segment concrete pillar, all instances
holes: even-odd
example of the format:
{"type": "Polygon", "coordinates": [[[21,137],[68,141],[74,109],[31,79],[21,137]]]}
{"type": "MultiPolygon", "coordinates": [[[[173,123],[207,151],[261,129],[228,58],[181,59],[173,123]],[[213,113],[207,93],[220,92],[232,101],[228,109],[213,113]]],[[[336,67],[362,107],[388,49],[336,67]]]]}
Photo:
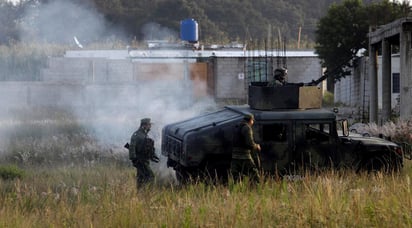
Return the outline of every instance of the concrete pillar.
{"type": "Polygon", "coordinates": [[[390,42],[386,39],[383,39],[382,42],[382,124],[390,120],[391,110],[391,89],[392,85],[391,80],[391,46],[390,42]]]}
{"type": "Polygon", "coordinates": [[[370,97],[369,118],[369,122],[372,123],[372,122],[377,123],[378,111],[378,90],[377,69],[377,49],[375,45],[370,45],[369,48],[370,63],[369,66],[370,92],[370,97]]]}
{"type": "Polygon", "coordinates": [[[400,118],[405,119],[412,117],[412,97],[411,82],[410,78],[412,74],[410,61],[411,61],[410,51],[411,47],[411,32],[402,30],[400,34],[400,87],[401,85],[400,92],[400,118]]]}

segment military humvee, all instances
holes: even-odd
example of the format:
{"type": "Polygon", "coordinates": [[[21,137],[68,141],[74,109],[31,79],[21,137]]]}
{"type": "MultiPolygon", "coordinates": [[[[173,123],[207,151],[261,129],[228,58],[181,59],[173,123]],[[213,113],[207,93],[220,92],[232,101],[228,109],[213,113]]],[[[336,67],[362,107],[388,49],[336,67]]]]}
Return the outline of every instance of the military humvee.
{"type": "Polygon", "coordinates": [[[347,120],[338,120],[335,112],[320,108],[321,98],[320,89],[315,86],[305,86],[293,85],[274,88],[260,85],[249,85],[249,105],[237,106],[227,106],[221,110],[195,117],[165,126],[162,131],[162,154],[168,158],[167,165],[175,170],[177,179],[183,181],[207,174],[213,177],[226,177],[230,167],[233,133],[245,114],[252,113],[256,119],[253,128],[255,141],[261,145],[262,149],[260,153],[260,168],[266,175],[284,175],[301,174],[308,171],[316,171],[333,168],[339,169],[350,168],[359,171],[366,170],[399,171],[403,165],[403,152],[401,147],[393,142],[380,138],[349,135],[347,120]]]}

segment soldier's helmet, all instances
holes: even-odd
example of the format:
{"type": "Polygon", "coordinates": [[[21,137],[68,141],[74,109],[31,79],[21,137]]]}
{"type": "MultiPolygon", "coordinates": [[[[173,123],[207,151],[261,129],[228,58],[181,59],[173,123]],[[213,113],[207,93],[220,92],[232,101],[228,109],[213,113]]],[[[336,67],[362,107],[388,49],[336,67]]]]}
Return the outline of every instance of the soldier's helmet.
{"type": "Polygon", "coordinates": [[[250,121],[251,119],[254,120],[255,120],[253,114],[248,114],[250,113],[246,114],[245,114],[243,119],[246,121],[250,121]]]}
{"type": "Polygon", "coordinates": [[[274,78],[277,79],[282,79],[282,80],[286,78],[287,74],[287,69],[282,67],[283,68],[279,68],[275,69],[274,74],[274,78]]]}
{"type": "Polygon", "coordinates": [[[152,123],[150,118],[144,118],[142,119],[141,120],[141,125],[143,125],[152,124],[152,123]]]}

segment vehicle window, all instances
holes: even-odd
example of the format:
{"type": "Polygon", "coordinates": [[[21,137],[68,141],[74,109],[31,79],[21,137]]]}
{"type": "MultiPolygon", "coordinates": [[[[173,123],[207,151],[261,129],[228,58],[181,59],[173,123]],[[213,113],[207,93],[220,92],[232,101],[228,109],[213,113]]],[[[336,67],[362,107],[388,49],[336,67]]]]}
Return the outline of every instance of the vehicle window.
{"type": "Polygon", "coordinates": [[[288,127],[288,125],[283,123],[277,123],[273,124],[266,124],[262,126],[262,137],[263,141],[285,142],[287,141],[288,127]]]}
{"type": "Polygon", "coordinates": [[[319,142],[326,141],[324,142],[329,141],[330,137],[329,132],[331,132],[331,125],[328,123],[310,123],[305,125],[305,136],[306,140],[315,140],[319,142]]]}

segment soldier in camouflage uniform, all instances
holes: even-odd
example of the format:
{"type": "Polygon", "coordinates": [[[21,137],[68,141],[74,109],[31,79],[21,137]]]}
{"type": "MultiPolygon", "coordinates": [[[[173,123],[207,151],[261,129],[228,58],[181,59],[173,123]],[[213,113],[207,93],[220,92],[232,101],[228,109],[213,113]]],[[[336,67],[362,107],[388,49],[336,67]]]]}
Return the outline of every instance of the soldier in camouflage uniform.
{"type": "Polygon", "coordinates": [[[254,123],[254,118],[252,114],[247,114],[244,118],[240,125],[236,127],[233,136],[233,146],[231,166],[231,172],[235,181],[239,181],[244,176],[248,175],[251,181],[255,182],[259,182],[259,175],[257,165],[252,157],[252,153],[261,151],[260,144],[255,143],[253,135],[252,127],[254,123]]]}
{"type": "Polygon", "coordinates": [[[141,119],[141,123],[139,129],[132,134],[129,147],[129,158],[132,162],[134,167],[136,167],[137,171],[137,187],[138,186],[154,181],[154,174],[149,165],[149,161],[151,160],[158,163],[159,159],[155,153],[154,143],[153,139],[149,138],[147,135],[151,128],[150,118],[141,119]]]}
{"type": "Polygon", "coordinates": [[[267,86],[272,87],[282,86],[286,84],[287,84],[286,78],[287,74],[287,69],[285,68],[278,68],[274,71],[274,75],[273,80],[269,82],[267,86]]]}

